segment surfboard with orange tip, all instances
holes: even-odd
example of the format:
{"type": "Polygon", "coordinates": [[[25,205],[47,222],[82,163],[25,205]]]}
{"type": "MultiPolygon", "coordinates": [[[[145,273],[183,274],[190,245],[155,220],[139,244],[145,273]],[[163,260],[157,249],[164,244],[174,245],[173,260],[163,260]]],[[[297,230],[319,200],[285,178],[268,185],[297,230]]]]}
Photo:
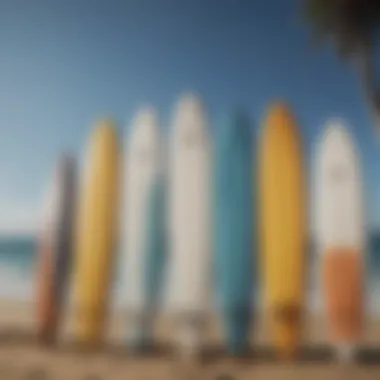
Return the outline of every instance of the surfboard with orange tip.
{"type": "Polygon", "coordinates": [[[305,295],[306,223],[306,195],[303,151],[299,127],[291,110],[286,104],[278,103],[272,105],[269,109],[265,119],[262,132],[259,159],[259,203],[261,218],[261,270],[266,304],[270,327],[276,349],[281,358],[292,358],[296,353],[299,345],[302,332],[302,319],[305,295]]]}
{"type": "Polygon", "coordinates": [[[340,359],[345,360],[350,360],[363,333],[364,305],[364,285],[365,243],[366,238],[365,227],[365,221],[364,188],[360,155],[353,137],[347,128],[345,121],[338,119],[333,119],[328,122],[317,146],[315,168],[315,226],[317,249],[321,262],[321,283],[324,296],[324,303],[331,341],[336,348],[340,359]]]}

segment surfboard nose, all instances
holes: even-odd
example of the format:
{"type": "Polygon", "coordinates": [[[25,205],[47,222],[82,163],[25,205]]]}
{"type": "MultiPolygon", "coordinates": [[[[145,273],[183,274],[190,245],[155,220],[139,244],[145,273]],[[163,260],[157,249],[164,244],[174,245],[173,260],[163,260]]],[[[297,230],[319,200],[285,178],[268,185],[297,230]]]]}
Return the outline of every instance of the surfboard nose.
{"type": "Polygon", "coordinates": [[[293,112],[291,107],[285,102],[276,102],[271,105],[268,110],[265,119],[263,126],[263,132],[264,136],[268,139],[273,139],[269,136],[277,136],[279,143],[283,139],[297,145],[301,144],[299,143],[300,136],[297,129],[299,129],[297,120],[293,112]]]}
{"type": "Polygon", "coordinates": [[[202,103],[202,102],[199,95],[195,94],[196,93],[186,92],[188,93],[183,93],[180,97],[178,103],[178,111],[183,113],[186,112],[191,112],[189,113],[197,112],[201,109],[203,108],[202,103]]]}
{"type": "Polygon", "coordinates": [[[113,119],[109,118],[106,118],[101,120],[96,124],[88,142],[85,152],[85,161],[84,168],[92,157],[93,155],[97,155],[99,151],[105,152],[109,150],[116,152],[118,147],[118,129],[113,119]]]}
{"type": "Polygon", "coordinates": [[[275,101],[269,108],[267,114],[267,118],[274,122],[279,123],[290,120],[293,120],[294,116],[291,108],[289,104],[283,101],[275,101]]]}
{"type": "Polygon", "coordinates": [[[250,122],[248,114],[240,108],[235,108],[230,111],[225,120],[221,125],[220,137],[226,141],[233,141],[234,139],[238,139],[251,145],[251,137],[250,122]]]}
{"type": "Polygon", "coordinates": [[[334,118],[329,121],[326,125],[326,129],[324,134],[324,138],[326,141],[326,149],[334,149],[335,154],[339,154],[343,149],[345,154],[346,149],[352,149],[353,146],[352,137],[343,120],[338,118],[334,118]]]}
{"type": "Polygon", "coordinates": [[[105,138],[102,136],[107,135],[112,135],[117,133],[116,130],[116,125],[115,121],[111,118],[103,118],[95,125],[93,134],[92,135],[93,139],[101,139],[105,138]]]}
{"type": "Polygon", "coordinates": [[[204,108],[201,100],[196,94],[188,93],[181,96],[175,109],[174,116],[174,133],[177,138],[187,144],[190,144],[200,140],[203,136],[205,132],[205,126],[206,124],[204,108]]]}
{"type": "Polygon", "coordinates": [[[71,152],[69,151],[65,151],[61,153],[58,158],[58,162],[59,170],[65,172],[71,170],[72,168],[75,163],[75,155],[71,152]]]}
{"type": "MultiPolygon", "coordinates": [[[[331,171],[336,166],[336,171],[343,170],[347,167],[352,167],[351,163],[355,158],[358,153],[355,146],[352,136],[342,119],[336,118],[328,121],[320,143],[319,142],[323,157],[329,157],[329,166],[331,171]]],[[[327,163],[324,161],[326,166],[327,163]]]]}
{"type": "Polygon", "coordinates": [[[132,122],[131,138],[131,142],[134,146],[148,148],[153,146],[157,140],[159,131],[158,120],[158,115],[157,111],[154,107],[150,106],[145,106],[138,111],[134,118],[132,122]]]}

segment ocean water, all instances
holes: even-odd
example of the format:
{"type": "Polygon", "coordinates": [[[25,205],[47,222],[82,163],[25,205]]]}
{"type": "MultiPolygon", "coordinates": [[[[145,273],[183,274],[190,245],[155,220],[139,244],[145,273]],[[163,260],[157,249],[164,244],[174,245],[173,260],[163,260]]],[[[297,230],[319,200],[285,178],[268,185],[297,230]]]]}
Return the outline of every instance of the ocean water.
{"type": "MultiPolygon", "coordinates": [[[[29,237],[0,237],[0,299],[27,301],[32,301],[35,293],[37,245],[36,239],[29,237]]],[[[380,233],[373,234],[369,237],[366,255],[366,269],[367,273],[366,280],[367,297],[366,300],[368,313],[372,315],[380,314],[380,233]]],[[[321,299],[320,288],[318,280],[318,257],[312,252],[310,252],[308,272],[307,304],[311,311],[321,311],[321,299]]],[[[116,270],[112,287],[112,292],[111,301],[114,307],[119,308],[122,304],[123,292],[122,283],[116,270]]],[[[257,289],[256,300],[260,300],[260,289],[257,289]]]]}

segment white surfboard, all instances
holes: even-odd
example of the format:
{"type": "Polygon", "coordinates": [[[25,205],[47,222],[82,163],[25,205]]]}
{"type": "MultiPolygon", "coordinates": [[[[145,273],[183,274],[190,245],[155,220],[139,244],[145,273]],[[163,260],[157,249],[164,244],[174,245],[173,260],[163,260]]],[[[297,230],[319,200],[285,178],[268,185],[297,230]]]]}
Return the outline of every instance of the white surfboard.
{"type": "Polygon", "coordinates": [[[170,244],[169,281],[169,306],[178,316],[178,327],[174,334],[182,352],[186,356],[198,353],[201,344],[202,328],[205,322],[205,314],[208,308],[210,300],[211,270],[211,149],[203,107],[199,99],[193,95],[185,95],[180,99],[174,116],[170,150],[169,217],[170,244]]]}
{"type": "Polygon", "coordinates": [[[123,272],[126,308],[129,315],[128,334],[129,344],[135,344],[144,327],[142,323],[149,308],[148,302],[144,288],[144,269],[147,260],[145,247],[147,235],[148,222],[147,218],[148,212],[149,199],[152,189],[162,167],[162,155],[159,129],[156,111],[152,108],[142,108],[137,114],[132,124],[132,130],[127,143],[126,152],[124,183],[124,236],[125,242],[123,252],[124,260],[122,274],[123,272]]]}
{"type": "MultiPolygon", "coordinates": [[[[365,248],[365,217],[363,181],[361,163],[358,151],[354,141],[341,119],[330,120],[317,147],[315,169],[314,225],[316,242],[316,250],[319,254],[322,278],[321,284],[324,288],[326,311],[329,316],[333,343],[337,346],[339,354],[347,359],[351,356],[355,343],[352,338],[343,338],[347,333],[339,332],[339,324],[343,325],[347,319],[357,315],[357,321],[361,320],[364,304],[361,300],[363,293],[362,289],[364,285],[362,280],[361,265],[354,264],[350,255],[354,255],[355,263],[363,263],[365,248]],[[347,297],[357,297],[355,302],[347,306],[347,297]],[[342,293],[341,289],[348,289],[349,296],[342,293]]],[[[361,329],[354,324],[354,329],[361,329]]]]}

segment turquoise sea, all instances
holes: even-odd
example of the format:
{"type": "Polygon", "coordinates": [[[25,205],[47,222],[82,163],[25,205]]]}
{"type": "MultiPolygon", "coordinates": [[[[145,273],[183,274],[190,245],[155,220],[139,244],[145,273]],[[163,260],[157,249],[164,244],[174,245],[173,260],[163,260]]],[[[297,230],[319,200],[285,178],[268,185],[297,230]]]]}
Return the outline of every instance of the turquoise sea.
{"type": "MultiPolygon", "coordinates": [[[[36,239],[32,237],[0,237],[0,298],[4,299],[25,300],[33,300],[36,272],[36,250],[37,248],[36,239]]],[[[367,271],[367,308],[370,313],[380,313],[380,233],[372,233],[368,240],[367,259],[366,263],[367,271]]],[[[310,308],[318,310],[320,307],[320,297],[317,276],[318,269],[315,263],[316,256],[311,251],[310,254],[308,301],[310,308]]],[[[115,306],[120,305],[122,294],[121,282],[115,275],[115,280],[113,285],[114,293],[114,302],[115,306]]],[[[259,295],[255,299],[260,299],[259,295]]],[[[256,290],[259,294],[260,289],[256,290]]]]}

